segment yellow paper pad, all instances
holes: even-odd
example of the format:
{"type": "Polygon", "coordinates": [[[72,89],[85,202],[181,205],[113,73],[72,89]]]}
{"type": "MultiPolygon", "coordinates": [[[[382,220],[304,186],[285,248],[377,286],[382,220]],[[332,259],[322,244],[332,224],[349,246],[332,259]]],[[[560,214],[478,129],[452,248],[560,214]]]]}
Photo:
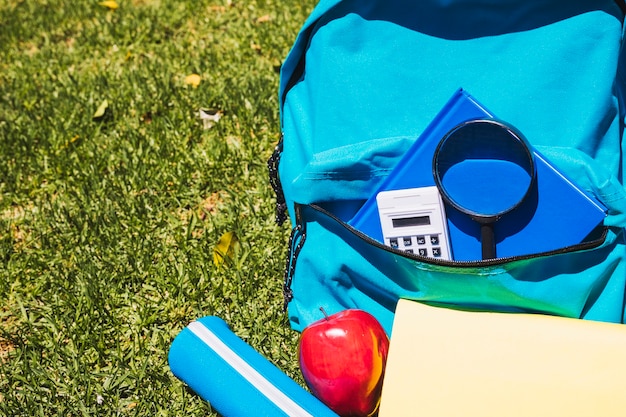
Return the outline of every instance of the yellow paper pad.
{"type": "Polygon", "coordinates": [[[626,416],[626,327],[622,325],[537,315],[461,311],[430,306],[410,300],[400,300],[396,310],[384,383],[379,417],[418,417],[495,416],[499,417],[532,416],[597,417],[626,416]]]}

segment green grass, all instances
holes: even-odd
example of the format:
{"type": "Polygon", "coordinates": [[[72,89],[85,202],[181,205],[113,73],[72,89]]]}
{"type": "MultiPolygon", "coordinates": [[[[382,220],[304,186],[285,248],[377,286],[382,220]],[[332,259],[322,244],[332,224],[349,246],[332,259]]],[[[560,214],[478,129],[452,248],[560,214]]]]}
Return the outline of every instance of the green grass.
{"type": "Polygon", "coordinates": [[[119,9],[111,10],[95,1],[0,0],[0,305],[0,416],[202,416],[218,414],[170,373],[166,358],[172,339],[192,320],[208,314],[224,318],[235,332],[300,383],[296,359],[297,334],[290,330],[282,306],[281,288],[288,228],[274,225],[273,200],[265,164],[279,136],[277,70],[314,2],[255,1],[119,0],[119,9]],[[217,267],[212,256],[218,240],[226,232],[235,232],[240,244],[231,259],[217,267]],[[224,115],[212,128],[206,130],[198,116],[199,108],[209,108],[224,115]],[[185,83],[186,75],[199,74],[202,80],[196,88],[185,83]],[[102,118],[93,116],[105,100],[108,105],[102,118]]]}

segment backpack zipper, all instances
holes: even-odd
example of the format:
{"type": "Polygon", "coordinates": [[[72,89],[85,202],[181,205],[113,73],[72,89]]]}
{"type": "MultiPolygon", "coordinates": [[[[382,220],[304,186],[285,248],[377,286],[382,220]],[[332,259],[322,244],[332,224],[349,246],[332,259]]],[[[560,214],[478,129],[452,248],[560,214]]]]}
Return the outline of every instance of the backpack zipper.
{"type": "Polygon", "coordinates": [[[275,220],[278,225],[282,225],[287,219],[287,207],[281,182],[279,176],[278,169],[283,149],[283,142],[284,134],[281,134],[279,141],[267,163],[269,174],[270,184],[275,194],[276,199],[275,208],[275,220]]]}
{"type": "MultiPolygon", "coordinates": [[[[405,252],[383,244],[349,225],[338,218],[334,214],[315,204],[310,204],[305,205],[331,218],[350,232],[368,243],[378,248],[401,256],[410,259],[433,265],[469,268],[495,266],[511,262],[567,253],[591,249],[601,246],[606,239],[608,232],[608,227],[604,227],[600,236],[597,238],[574,245],[567,246],[556,250],[542,252],[534,254],[513,256],[482,260],[468,261],[459,261],[438,259],[405,252]]],[[[299,225],[304,224],[302,217],[301,209],[297,203],[296,222],[299,225]]]]}
{"type": "Polygon", "coordinates": [[[409,259],[435,266],[466,268],[476,268],[502,265],[506,263],[525,260],[597,248],[605,242],[609,228],[604,226],[601,234],[598,238],[562,248],[557,250],[542,252],[534,254],[505,257],[484,260],[466,261],[443,260],[404,252],[381,243],[349,225],[341,220],[333,214],[316,204],[310,204],[306,205],[295,203],[295,220],[296,226],[292,229],[289,240],[286,264],[284,272],[283,293],[284,304],[283,311],[287,311],[288,305],[294,297],[291,287],[299,254],[306,240],[306,223],[303,218],[302,207],[308,207],[331,218],[351,233],[370,244],[380,249],[400,256],[409,259]]]}
{"type": "MultiPolygon", "coordinates": [[[[284,299],[283,311],[287,311],[288,305],[292,300],[294,298],[291,286],[295,272],[296,261],[306,239],[306,223],[298,221],[295,227],[292,229],[288,243],[288,251],[285,269],[284,271],[283,290],[283,301],[284,299]]],[[[300,207],[296,205],[296,218],[301,218],[300,207]]]]}

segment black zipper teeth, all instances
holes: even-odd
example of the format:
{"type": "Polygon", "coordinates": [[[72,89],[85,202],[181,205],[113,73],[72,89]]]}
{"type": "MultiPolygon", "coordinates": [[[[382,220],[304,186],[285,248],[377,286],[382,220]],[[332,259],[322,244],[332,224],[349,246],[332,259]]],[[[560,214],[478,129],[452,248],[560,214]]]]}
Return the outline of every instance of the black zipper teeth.
{"type": "Polygon", "coordinates": [[[268,159],[267,164],[270,184],[275,194],[275,221],[278,225],[282,225],[287,220],[287,206],[278,171],[280,160],[282,154],[283,146],[284,134],[282,134],[270,158],[268,159]]]}
{"type": "MultiPolygon", "coordinates": [[[[570,246],[555,250],[542,252],[535,254],[504,257],[486,260],[466,261],[443,260],[407,253],[383,244],[349,225],[338,218],[333,214],[321,207],[315,204],[309,204],[308,206],[317,211],[326,215],[355,235],[378,248],[410,259],[417,260],[424,263],[440,266],[444,266],[461,267],[465,268],[495,266],[515,261],[526,260],[542,257],[596,248],[603,244],[608,232],[608,227],[605,227],[601,236],[597,239],[570,246]]],[[[299,224],[302,219],[298,219],[299,224]]]]}

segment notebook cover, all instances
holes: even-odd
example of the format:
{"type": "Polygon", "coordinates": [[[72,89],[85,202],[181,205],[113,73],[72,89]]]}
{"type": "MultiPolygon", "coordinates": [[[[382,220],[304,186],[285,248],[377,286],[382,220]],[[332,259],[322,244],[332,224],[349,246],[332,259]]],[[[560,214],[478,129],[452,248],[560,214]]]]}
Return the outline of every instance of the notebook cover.
{"type": "Polygon", "coordinates": [[[626,381],[626,363],[623,359],[626,348],[626,329],[625,325],[542,315],[460,311],[437,307],[403,299],[399,301],[394,319],[381,401],[379,417],[447,417],[451,416],[508,417],[548,416],[553,417],[622,417],[626,408],[626,397],[623,392],[626,381]]]}
{"type": "MultiPolygon", "coordinates": [[[[497,256],[502,257],[525,255],[556,250],[582,242],[587,235],[602,222],[606,215],[606,208],[593,197],[577,187],[549,161],[534,149],[536,166],[536,184],[530,195],[517,209],[501,218],[494,226],[497,256]]],[[[379,191],[431,186],[435,184],[432,172],[432,159],[438,143],[450,129],[465,121],[478,118],[495,118],[493,114],[461,88],[451,98],[401,159],[396,167],[356,214],[349,224],[378,241],[383,241],[376,198],[379,191]]],[[[480,226],[465,215],[446,205],[451,248],[454,261],[469,261],[481,259],[480,226]]]]}
{"type": "Polygon", "coordinates": [[[334,412],[232,332],[223,320],[214,316],[207,316],[191,323],[177,335],[170,348],[168,360],[172,373],[186,384],[224,417],[265,416],[269,417],[286,416],[311,417],[338,417],[334,412]]]}

